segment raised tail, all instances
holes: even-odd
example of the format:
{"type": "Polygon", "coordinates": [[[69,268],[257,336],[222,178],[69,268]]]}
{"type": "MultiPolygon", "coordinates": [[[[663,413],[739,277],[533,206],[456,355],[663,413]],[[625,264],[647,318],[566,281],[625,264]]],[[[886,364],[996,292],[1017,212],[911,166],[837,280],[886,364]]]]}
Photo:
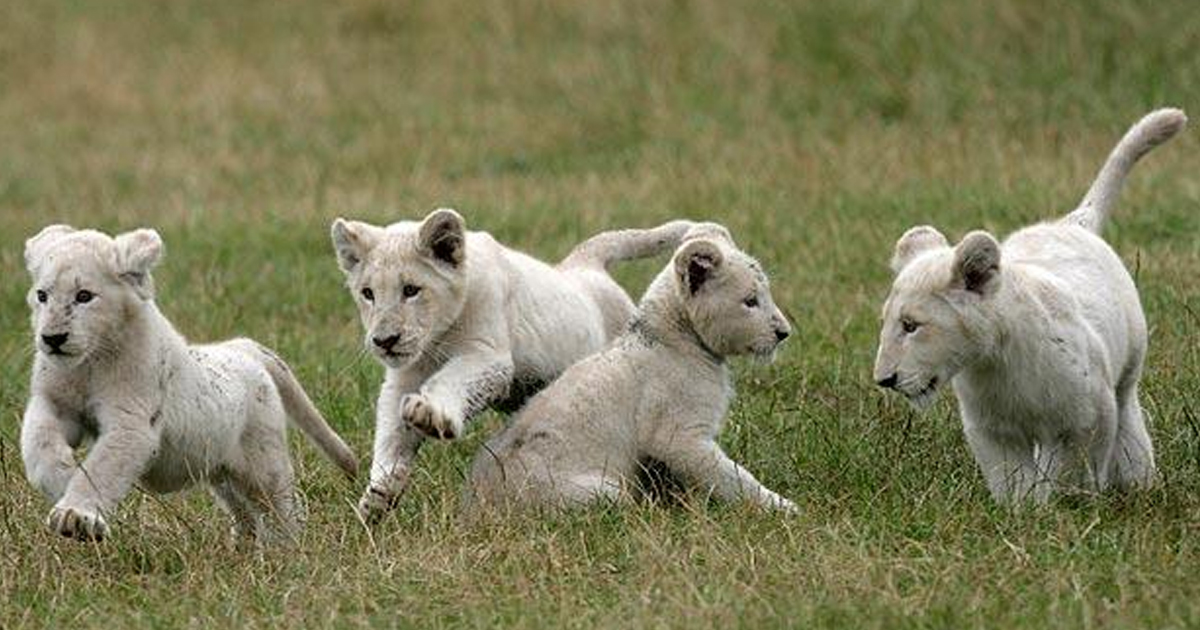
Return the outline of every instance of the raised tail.
{"type": "Polygon", "coordinates": [[[560,266],[600,266],[607,270],[615,262],[644,258],[670,252],[679,246],[685,234],[696,224],[686,220],[675,220],[650,229],[627,229],[602,232],[577,245],[562,262],[560,266]]]}
{"type": "Polygon", "coordinates": [[[1111,153],[1078,207],[1063,219],[1067,222],[1077,224],[1095,233],[1100,233],[1113,206],[1127,176],[1136,162],[1152,149],[1168,140],[1181,130],[1187,122],[1187,117],[1182,110],[1174,108],[1164,108],[1149,113],[1130,128],[1111,153]]]}
{"type": "Polygon", "coordinates": [[[271,350],[255,342],[250,341],[255,355],[259,357],[279,391],[285,411],[294,424],[298,426],[320,450],[344,472],[348,477],[353,478],[357,475],[358,461],[353,452],[328,424],[295,377],[287,364],[271,350]]]}

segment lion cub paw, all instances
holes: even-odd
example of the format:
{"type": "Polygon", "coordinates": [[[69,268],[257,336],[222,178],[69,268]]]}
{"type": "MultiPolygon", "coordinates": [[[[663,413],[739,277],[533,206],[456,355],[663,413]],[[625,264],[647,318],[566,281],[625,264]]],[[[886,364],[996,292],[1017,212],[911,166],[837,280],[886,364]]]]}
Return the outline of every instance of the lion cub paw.
{"type": "Polygon", "coordinates": [[[788,499],[781,497],[779,503],[774,509],[789,515],[801,515],[801,510],[795,503],[788,499]]]}
{"type": "Polygon", "coordinates": [[[108,527],[102,516],[97,512],[90,511],[80,508],[55,506],[48,515],[46,522],[47,526],[50,530],[63,536],[85,541],[102,541],[107,535],[108,527]]]}
{"type": "Polygon", "coordinates": [[[386,514],[396,506],[407,484],[408,475],[406,467],[394,473],[388,478],[378,482],[372,481],[363,493],[358,502],[356,510],[363,522],[372,526],[378,524],[386,514]]]}
{"type": "Polygon", "coordinates": [[[462,423],[460,419],[450,417],[425,396],[418,394],[408,394],[401,400],[401,416],[405,422],[428,436],[443,439],[454,439],[462,433],[462,423]]]}

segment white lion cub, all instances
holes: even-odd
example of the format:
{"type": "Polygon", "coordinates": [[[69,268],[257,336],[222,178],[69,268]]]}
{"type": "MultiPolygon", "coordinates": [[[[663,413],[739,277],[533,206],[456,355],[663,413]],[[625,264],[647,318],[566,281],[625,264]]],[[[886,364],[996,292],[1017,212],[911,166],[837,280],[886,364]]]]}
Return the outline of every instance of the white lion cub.
{"type": "Polygon", "coordinates": [[[678,220],[653,229],[604,232],[580,244],[561,263],[553,267],[499,244],[487,233],[466,231],[463,218],[453,210],[438,209],[419,222],[404,221],[385,227],[338,219],[332,225],[332,241],[361,315],[366,346],[388,369],[377,403],[374,454],[370,482],[359,503],[360,514],[370,522],[378,520],[404,491],[417,451],[426,436],[452,439],[462,434],[465,422],[490,405],[521,400],[558,376],[570,363],[599,350],[627,326],[635,309],[631,300],[605,270],[616,261],[649,256],[672,249],[692,223],[678,220]]]}
{"type": "Polygon", "coordinates": [[[896,277],[882,314],[882,332],[873,376],[880,386],[901,392],[920,408],[932,402],[940,386],[951,381],[958,399],[966,439],[996,501],[1003,503],[1045,502],[1056,487],[1097,492],[1113,486],[1122,489],[1146,485],[1156,476],[1153,451],[1138,398],[1138,384],[1147,348],[1146,324],[1135,284],[1114,250],[1098,236],[1128,172],[1140,157],[1178,132],[1187,121],[1182,111],[1168,108],[1151,113],[1133,126],[1112,152],[1078,209],[1059,220],[1022,229],[1001,243],[985,231],[972,232],[954,247],[932,226],[913,227],[897,242],[892,264],[896,277]]]}
{"type": "Polygon", "coordinates": [[[266,543],[290,541],[298,532],[303,512],[295,493],[285,433],[288,416],[348,475],[358,468],[354,455],[324,421],[284,362],[267,349],[246,338],[217,344],[189,346],[157,308],[150,271],[161,258],[162,242],[155,230],[141,229],[112,238],[100,232],[57,225],[46,228],[26,242],[25,261],[34,282],[28,296],[37,351],[33,367],[31,391],[21,431],[22,454],[29,481],[54,503],[47,525],[62,536],[99,540],[108,533],[107,520],[135,483],[155,492],[172,492],[199,480],[207,483],[220,503],[233,515],[236,534],[266,543]],[[73,451],[87,440],[94,440],[83,462],[77,463],[73,451]]]}
{"type": "Polygon", "coordinates": [[[727,501],[747,501],[769,509],[795,510],[793,503],[761,485],[751,474],[727,456],[716,442],[733,394],[726,357],[749,354],[767,359],[790,333],[790,326],[773,301],[766,277],[758,263],[736,247],[724,228],[710,224],[697,226],[647,290],[634,325],[609,348],[576,364],[529,402],[508,428],[488,443],[476,457],[464,500],[468,509],[568,508],[604,498],[618,499],[632,489],[644,466],[651,463],[665,465],[677,482],[727,501]]]}

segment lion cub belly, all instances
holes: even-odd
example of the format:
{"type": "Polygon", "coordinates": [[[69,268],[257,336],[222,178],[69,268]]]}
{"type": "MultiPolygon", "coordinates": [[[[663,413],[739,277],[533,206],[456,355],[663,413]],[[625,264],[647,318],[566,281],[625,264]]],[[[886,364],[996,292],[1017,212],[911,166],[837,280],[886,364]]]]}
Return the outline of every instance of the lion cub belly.
{"type": "MultiPolygon", "coordinates": [[[[160,422],[163,423],[157,455],[149,470],[142,476],[142,481],[149,489],[159,492],[176,491],[194,483],[220,476],[224,470],[244,464],[246,456],[244,445],[247,438],[247,419],[258,416],[262,407],[281,407],[276,390],[260,366],[236,350],[218,345],[189,347],[189,352],[195,363],[189,374],[177,379],[164,393],[160,422]]],[[[267,414],[263,417],[278,417],[278,414],[267,414]]]]}

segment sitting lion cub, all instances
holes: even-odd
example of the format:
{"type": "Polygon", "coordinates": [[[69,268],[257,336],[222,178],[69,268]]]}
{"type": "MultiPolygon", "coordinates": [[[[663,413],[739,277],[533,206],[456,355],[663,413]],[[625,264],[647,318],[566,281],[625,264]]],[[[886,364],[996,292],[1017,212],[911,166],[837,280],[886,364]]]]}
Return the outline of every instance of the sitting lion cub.
{"type": "Polygon", "coordinates": [[[1127,174],[1140,157],[1178,132],[1187,121],[1181,110],[1167,109],[1151,113],[1130,129],[1112,153],[1079,207],[1063,219],[1022,229],[1001,243],[985,231],[972,232],[953,248],[938,230],[927,226],[910,229],[896,244],[892,265],[896,277],[882,314],[883,323],[874,373],[878,385],[901,392],[920,408],[932,402],[940,386],[951,381],[957,396],[966,439],[996,501],[1010,505],[1029,500],[1043,504],[1057,486],[1086,491],[1143,486],[1155,476],[1153,449],[1138,398],[1138,384],[1147,348],[1146,324],[1135,284],[1116,253],[1098,236],[1127,174]]]}
{"type": "Polygon", "coordinates": [[[665,465],[677,482],[728,501],[748,501],[766,508],[795,511],[793,503],[761,485],[752,475],[727,456],[716,442],[733,394],[726,357],[748,354],[769,359],[791,329],[772,299],[767,279],[757,262],[737,248],[724,228],[708,223],[691,230],[669,264],[654,281],[641,301],[638,318],[628,331],[604,351],[580,361],[529,402],[507,429],[491,440],[476,457],[464,499],[468,510],[526,508],[569,508],[602,498],[617,499],[632,489],[644,466],[653,463],[665,465]]]}
{"type": "Polygon", "coordinates": [[[377,521],[394,503],[406,486],[411,465],[425,436],[452,439],[462,434],[465,422],[490,405],[521,400],[558,376],[570,363],[599,350],[626,327],[634,311],[633,302],[605,270],[613,262],[652,255],[676,246],[691,222],[677,220],[654,229],[604,232],[580,244],[555,268],[501,245],[487,233],[466,231],[463,218],[453,210],[439,208],[420,222],[400,222],[385,228],[339,218],[332,224],[332,240],[365,329],[365,344],[388,369],[377,403],[374,454],[370,482],[359,503],[360,515],[369,522],[377,521]]]}
{"type": "Polygon", "coordinates": [[[36,345],[30,397],[21,432],[22,455],[30,482],[54,502],[47,526],[64,536],[98,540],[108,534],[106,520],[136,482],[154,492],[176,491],[196,481],[206,481],[217,499],[234,517],[236,534],[266,542],[286,542],[298,533],[303,513],[295,493],[285,434],[286,417],[291,417],[327,455],[350,476],[357,470],[355,457],[319,414],[282,360],[250,339],[239,339],[219,344],[189,346],[156,307],[150,272],[162,255],[162,241],[154,230],[141,229],[112,238],[99,232],[58,225],[46,228],[26,242],[25,259],[34,284],[28,296],[36,345]],[[86,440],[94,440],[83,463],[76,463],[73,451],[86,440]]]}

